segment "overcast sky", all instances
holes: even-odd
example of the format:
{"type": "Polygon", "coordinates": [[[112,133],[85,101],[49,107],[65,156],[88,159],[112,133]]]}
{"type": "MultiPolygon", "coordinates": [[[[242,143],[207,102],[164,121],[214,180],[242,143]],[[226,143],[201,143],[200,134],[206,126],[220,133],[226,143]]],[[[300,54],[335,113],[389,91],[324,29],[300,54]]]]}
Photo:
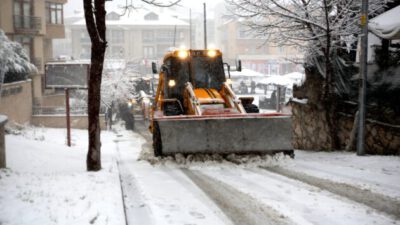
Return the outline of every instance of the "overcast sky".
{"type": "MultiPolygon", "coordinates": [[[[192,11],[202,11],[204,1],[207,5],[207,8],[211,9],[212,8],[218,3],[224,1],[222,0],[182,0],[179,4],[183,6],[181,7],[192,8],[192,11]]],[[[66,17],[74,15],[74,11],[83,11],[83,1],[81,0],[68,0],[64,7],[64,12],[66,17]]],[[[118,10],[118,6],[124,5],[125,4],[127,0],[112,0],[111,2],[109,1],[106,2],[106,6],[108,11],[114,10],[118,10]]],[[[139,0],[128,0],[128,2],[132,1],[133,3],[145,5],[139,0]]],[[[165,2],[169,2],[164,0],[160,0],[160,2],[164,1],[165,2]]]]}

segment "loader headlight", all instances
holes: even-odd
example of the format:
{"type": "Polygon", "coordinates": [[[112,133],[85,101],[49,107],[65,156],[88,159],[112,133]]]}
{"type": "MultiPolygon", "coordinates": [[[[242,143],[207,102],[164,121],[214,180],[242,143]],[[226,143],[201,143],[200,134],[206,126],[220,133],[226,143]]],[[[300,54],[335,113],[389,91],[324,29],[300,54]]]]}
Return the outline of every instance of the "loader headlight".
{"type": "Polygon", "coordinates": [[[217,55],[217,51],[215,50],[208,50],[207,53],[208,56],[212,58],[213,58],[217,55]]]}
{"type": "Polygon", "coordinates": [[[150,103],[150,99],[146,98],[144,98],[143,101],[143,103],[148,104],[146,103],[150,103]]]}
{"type": "Polygon", "coordinates": [[[174,87],[176,83],[175,84],[175,80],[171,79],[170,81],[169,79],[168,86],[170,87],[174,87]]]}
{"type": "Polygon", "coordinates": [[[226,79],[226,83],[229,85],[233,84],[232,83],[232,80],[230,79],[226,79]]]}
{"type": "Polygon", "coordinates": [[[178,57],[181,59],[186,59],[187,58],[189,54],[187,50],[179,50],[178,53],[178,57]]]}

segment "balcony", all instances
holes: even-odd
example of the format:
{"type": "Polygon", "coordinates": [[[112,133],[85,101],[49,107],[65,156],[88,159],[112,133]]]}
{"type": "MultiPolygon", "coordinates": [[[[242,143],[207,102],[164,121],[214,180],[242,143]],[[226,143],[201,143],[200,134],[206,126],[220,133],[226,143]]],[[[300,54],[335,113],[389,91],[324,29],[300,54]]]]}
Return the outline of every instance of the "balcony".
{"type": "Polygon", "coordinates": [[[42,24],[41,17],[27,16],[15,15],[13,16],[14,20],[14,29],[16,33],[31,34],[38,34],[42,27],[42,24]]]}
{"type": "Polygon", "coordinates": [[[65,29],[64,24],[51,24],[47,23],[46,26],[46,38],[53,39],[61,39],[65,38],[65,29]]]}

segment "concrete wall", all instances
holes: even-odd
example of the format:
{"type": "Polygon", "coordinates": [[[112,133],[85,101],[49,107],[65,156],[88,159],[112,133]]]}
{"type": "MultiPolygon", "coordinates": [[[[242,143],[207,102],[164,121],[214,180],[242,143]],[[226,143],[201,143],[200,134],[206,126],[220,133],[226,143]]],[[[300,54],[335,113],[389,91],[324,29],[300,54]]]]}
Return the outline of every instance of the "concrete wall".
{"type": "MultiPolygon", "coordinates": [[[[40,126],[56,128],[66,128],[66,119],[65,115],[36,115],[32,116],[32,121],[31,123],[36,126],[40,126]]],[[[80,129],[87,129],[88,127],[88,119],[86,115],[71,115],[71,128],[80,129]]],[[[102,129],[106,128],[105,124],[104,115],[100,115],[100,124],[102,129]]]]}
{"type": "Polygon", "coordinates": [[[0,3],[0,27],[6,34],[15,32],[14,31],[13,22],[13,19],[10,18],[13,18],[13,1],[11,0],[1,0],[0,3]]]}
{"type": "Polygon", "coordinates": [[[28,81],[23,81],[6,84],[3,84],[2,91],[0,99],[0,114],[6,115],[10,121],[13,121],[22,124],[29,123],[31,118],[32,112],[32,88],[31,80],[26,80],[28,81]]]}
{"type": "Polygon", "coordinates": [[[53,95],[43,96],[42,101],[42,107],[48,107],[61,106],[65,106],[65,95],[63,94],[59,94],[57,95],[53,95]]]}
{"type": "Polygon", "coordinates": [[[6,159],[5,142],[5,131],[4,127],[7,122],[7,117],[2,115],[0,115],[0,168],[5,168],[6,166],[6,159]]]}

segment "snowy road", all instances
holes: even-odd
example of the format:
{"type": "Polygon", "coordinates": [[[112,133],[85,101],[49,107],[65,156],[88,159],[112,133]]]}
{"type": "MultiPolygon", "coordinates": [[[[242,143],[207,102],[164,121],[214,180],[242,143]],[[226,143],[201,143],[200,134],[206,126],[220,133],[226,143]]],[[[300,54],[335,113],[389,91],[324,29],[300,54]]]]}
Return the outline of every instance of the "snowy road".
{"type": "Polygon", "coordinates": [[[87,142],[87,130],[72,130],[73,147],[65,147],[65,130],[46,128],[27,128],[18,135],[6,135],[8,169],[0,169],[0,224],[7,225],[54,224],[139,225],[194,225],[275,224],[279,225],[294,224],[334,225],[365,224],[400,224],[400,156],[375,156],[357,157],[354,153],[338,152],[315,152],[297,151],[295,160],[278,154],[274,156],[234,156],[223,158],[217,155],[184,157],[180,154],[174,157],[156,158],[151,156],[151,134],[142,126],[134,132],[117,129],[117,133],[108,131],[102,132],[102,170],[95,173],[86,171],[85,165],[87,142]]]}
{"type": "Polygon", "coordinates": [[[152,165],[146,161],[137,161],[141,154],[151,149],[150,136],[141,129],[144,138],[137,133],[122,132],[117,140],[121,176],[124,181],[123,190],[125,199],[128,224],[330,224],[334,225],[363,224],[399,224],[400,195],[398,191],[400,187],[399,176],[400,162],[398,157],[373,157],[367,160],[364,165],[348,153],[335,153],[331,154],[298,152],[298,157],[294,160],[284,159],[279,167],[261,166],[254,164],[236,165],[231,162],[178,163],[174,160],[165,160],[152,165]]]}

